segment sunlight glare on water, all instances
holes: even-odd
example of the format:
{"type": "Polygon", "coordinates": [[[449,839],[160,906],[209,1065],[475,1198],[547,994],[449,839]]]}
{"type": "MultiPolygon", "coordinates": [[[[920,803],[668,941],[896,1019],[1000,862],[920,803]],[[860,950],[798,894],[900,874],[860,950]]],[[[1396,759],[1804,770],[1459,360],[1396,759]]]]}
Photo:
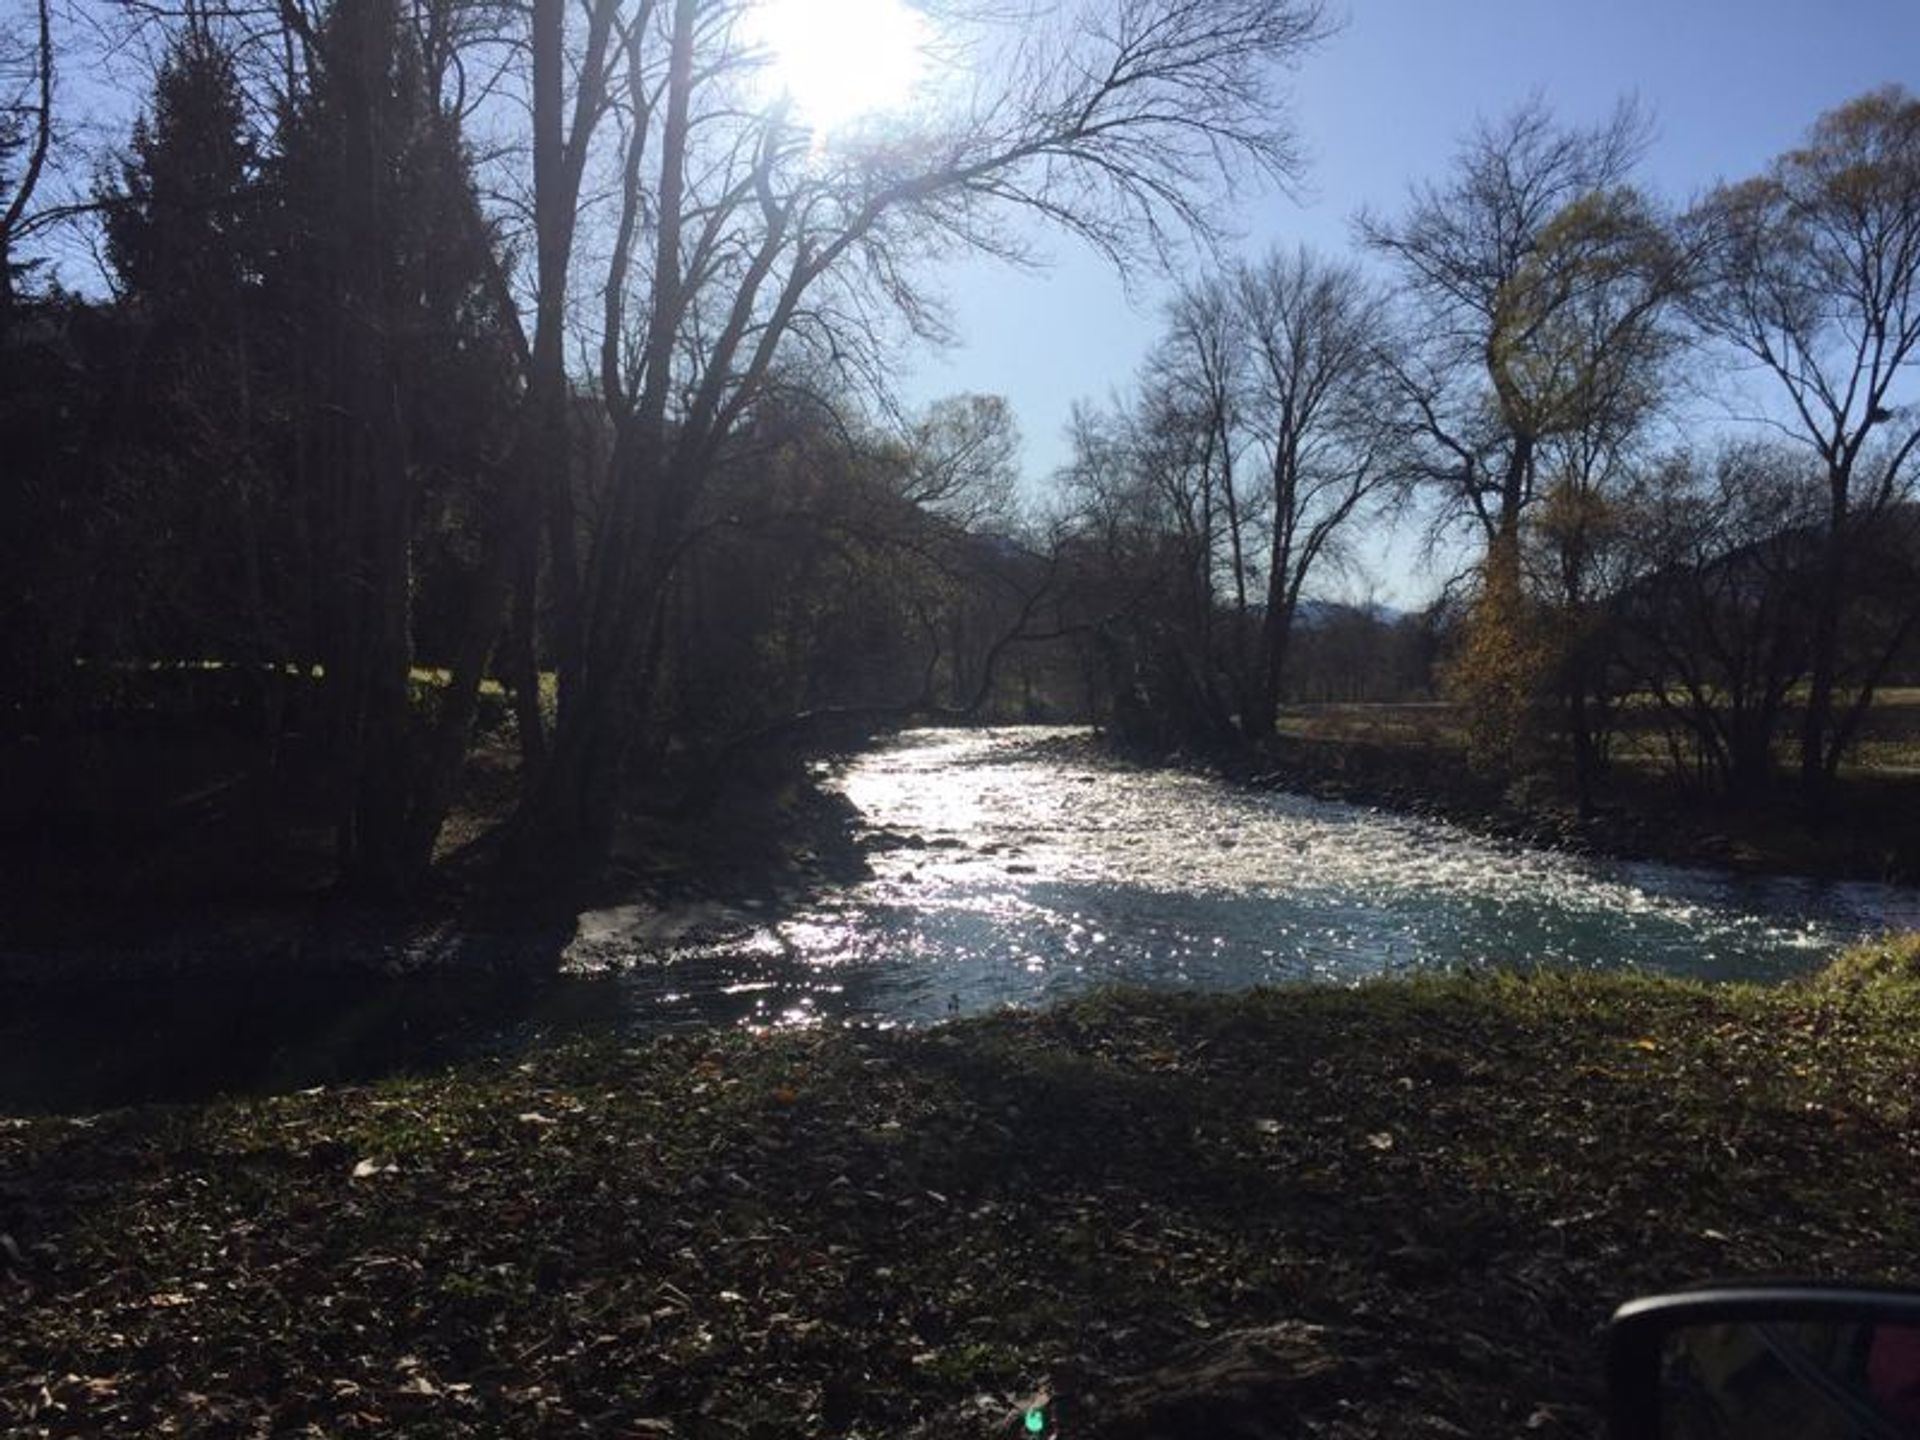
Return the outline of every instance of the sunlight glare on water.
{"type": "Polygon", "coordinates": [[[1299,796],[1240,790],[1197,775],[1122,767],[1105,760],[1082,731],[1027,729],[912,731],[834,771],[829,782],[859,808],[876,844],[872,878],[754,932],[682,958],[727,967],[751,961],[766,992],[750,1020],[775,1024],[822,981],[833,987],[803,1012],[923,1021],[1010,1003],[1041,1003],[1112,981],[1216,989],[1297,980],[1349,983],[1374,974],[1481,966],[1631,968],[1710,979],[1777,979],[1809,969],[1838,945],[1891,924],[1920,924],[1920,893],[1887,887],[1754,878],[1658,865],[1601,862],[1489,841],[1454,826],[1299,796]]]}
{"type": "Polygon", "coordinates": [[[1887,927],[1920,927],[1920,891],[1740,877],[1718,872],[1590,861],[1486,841],[1455,827],[1109,762],[1082,730],[911,731],[823,774],[861,811],[873,874],[831,892],[754,910],[714,898],[663,909],[637,900],[580,915],[560,975],[424,975],[416,981],[228,987],[169,1002],[162,1028],[148,992],[133,989],[60,1018],[0,1026],[0,1106],[82,1108],[240,1090],[284,1090],[505,1053],[554,1037],[728,1025],[785,1030],[848,1020],[888,1027],[1061,999],[1110,982],[1222,991],[1275,982],[1352,983],[1366,976],[1493,965],[1631,968],[1711,979],[1777,979],[1810,969],[1842,942],[1887,927]]]}

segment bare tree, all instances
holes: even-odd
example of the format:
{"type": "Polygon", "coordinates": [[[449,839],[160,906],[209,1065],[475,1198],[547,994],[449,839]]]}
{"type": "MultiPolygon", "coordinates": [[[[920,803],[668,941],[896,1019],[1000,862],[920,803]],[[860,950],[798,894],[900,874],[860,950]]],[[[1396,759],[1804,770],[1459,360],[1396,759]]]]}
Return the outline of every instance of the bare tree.
{"type": "Polygon", "coordinates": [[[1448,516],[1466,513],[1490,543],[1514,543],[1523,512],[1533,503],[1542,444],[1592,421],[1596,399],[1612,390],[1612,375],[1639,348],[1672,294],[1679,275],[1652,213],[1627,183],[1648,139],[1648,125],[1636,107],[1624,103],[1602,124],[1589,128],[1565,127],[1537,97],[1496,123],[1483,123],[1466,139],[1447,182],[1416,187],[1405,215],[1397,220],[1363,213],[1358,225],[1364,241],[1396,266],[1415,320],[1409,333],[1421,340],[1395,365],[1411,431],[1425,443],[1415,475],[1440,490],[1448,516]]]}
{"type": "Polygon", "coordinates": [[[1067,608],[1083,628],[1087,707],[1128,743],[1157,751],[1231,738],[1231,714],[1218,693],[1213,649],[1211,564],[1218,537],[1207,527],[1204,477],[1192,414],[1167,403],[1169,387],[1150,376],[1140,393],[1104,408],[1076,406],[1071,429],[1072,459],[1057,478],[1063,508],[1058,522],[1067,608]]]}
{"type": "Polygon", "coordinates": [[[910,425],[905,443],[901,499],[936,513],[950,523],[969,531],[993,525],[1008,529],[1014,523],[1018,474],[1019,430],[1004,396],[968,394],[938,400],[910,425]]]}
{"type": "Polygon", "coordinates": [[[618,805],[623,763],[657,668],[663,597],[694,522],[715,455],[766,388],[782,355],[846,362],[872,350],[884,310],[914,320],[925,308],[913,278],[920,260],[957,249],[1009,249],[1006,219],[1019,210],[1042,214],[1117,258],[1149,258],[1179,228],[1208,227],[1210,197],[1244,164],[1282,177],[1292,173],[1274,67],[1295,57],[1325,29],[1317,6],[1246,0],[1135,0],[1063,10],[1012,38],[958,106],[824,147],[778,105],[750,104],[754,55],[740,29],[741,4],[678,0],[648,15],[653,31],[631,43],[621,160],[622,194],[609,277],[601,385],[616,428],[606,507],[586,564],[580,627],[561,655],[571,672],[550,759],[522,814],[523,854],[605,853],[618,805]]]}
{"type": "Polygon", "coordinates": [[[1142,727],[1174,744],[1272,735],[1294,621],[1312,579],[1337,552],[1346,527],[1391,481],[1397,436],[1384,399],[1385,300],[1353,267],[1330,264],[1302,251],[1239,267],[1186,287],[1168,310],[1167,324],[1131,401],[1111,417],[1080,416],[1073,474],[1082,539],[1102,531],[1107,568],[1151,589],[1146,605],[1109,606],[1111,627],[1142,707],[1161,711],[1142,727]]]}
{"type": "Polygon", "coordinates": [[[1920,100],[1896,87],[1871,92],[1821,117],[1801,147],[1778,158],[1764,176],[1713,191],[1690,217],[1704,263],[1692,313],[1706,332],[1729,345],[1782,390],[1788,403],[1777,428],[1815,453],[1825,473],[1826,503],[1806,709],[1800,736],[1800,777],[1811,798],[1824,795],[1872,697],[1878,665],[1859,675],[1843,712],[1835,716],[1843,631],[1849,611],[1849,556],[1863,534],[1908,491],[1920,420],[1898,389],[1920,358],[1920,100]]]}
{"type": "Polygon", "coordinates": [[[1775,741],[1781,736],[1791,694],[1806,680],[1810,650],[1811,583],[1816,569],[1821,502],[1819,478],[1784,444],[1729,444],[1706,459],[1681,451],[1646,466],[1624,507],[1629,517],[1622,547],[1636,571],[1613,599],[1614,650],[1634,690],[1653,699],[1676,773],[1744,798],[1757,794],[1773,775],[1775,741]]]}
{"type": "Polygon", "coordinates": [[[1236,289],[1251,364],[1250,387],[1242,418],[1255,447],[1265,458],[1270,489],[1269,544],[1257,687],[1242,724],[1251,737],[1272,735],[1292,628],[1310,577],[1338,543],[1344,529],[1396,474],[1397,441],[1387,420],[1386,356],[1392,343],[1384,298],[1353,267],[1322,261],[1303,249],[1287,255],[1277,253],[1237,274],[1236,289]]]}
{"type": "Polygon", "coordinates": [[[23,45],[10,35],[0,40],[0,116],[0,325],[4,324],[14,299],[21,244],[39,222],[35,200],[46,172],[54,131],[54,52],[50,0],[33,0],[32,38],[23,45]]]}
{"type": "Polygon", "coordinates": [[[1251,606],[1258,517],[1238,463],[1248,444],[1240,425],[1248,382],[1248,349],[1242,317],[1230,281],[1216,275],[1186,286],[1169,307],[1165,332],[1148,362],[1136,424],[1147,445],[1142,453],[1180,521],[1183,545],[1189,557],[1184,598],[1198,637],[1202,679],[1211,710],[1225,712],[1211,681],[1215,671],[1224,667],[1234,690],[1234,708],[1244,716],[1249,706],[1252,668],[1247,652],[1254,623],[1251,606]],[[1227,586],[1231,620],[1225,645],[1219,641],[1216,615],[1221,582],[1227,586]]]}

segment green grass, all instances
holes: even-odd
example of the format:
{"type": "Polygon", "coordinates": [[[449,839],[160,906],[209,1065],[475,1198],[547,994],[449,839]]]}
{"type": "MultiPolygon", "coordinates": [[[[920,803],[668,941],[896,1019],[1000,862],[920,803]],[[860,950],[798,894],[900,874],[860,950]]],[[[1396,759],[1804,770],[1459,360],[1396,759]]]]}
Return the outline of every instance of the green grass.
{"type": "MultiPolygon", "coordinates": [[[[1447,701],[1399,703],[1332,702],[1289,706],[1280,717],[1280,733],[1295,738],[1427,749],[1465,750],[1465,722],[1458,706],[1447,701]]],[[[1894,687],[1879,691],[1864,720],[1858,742],[1843,764],[1843,774],[1856,777],[1900,776],[1920,772],[1920,687],[1894,687]]],[[[1671,757],[1661,729],[1666,722],[1650,694],[1623,697],[1611,750],[1616,764],[1652,774],[1671,769],[1671,757]]],[[[1791,714],[1779,740],[1778,761],[1782,774],[1791,774],[1797,753],[1791,714]]]]}
{"type": "Polygon", "coordinates": [[[1066,1435],[1119,1434],[1176,1413],[1208,1435],[1255,1411],[1320,1435],[1597,1434],[1599,1326],[1626,1296],[1715,1276],[1788,1273],[1913,1281],[1920,1212],[1911,1202],[1920,1144],[1920,1006],[1905,984],[1859,983],[1857,957],[1821,981],[1769,990],[1596,977],[1445,979],[1215,997],[1110,992],[1042,1014],[1011,1014],[918,1033],[705,1034],[563,1048],[431,1079],[183,1108],[0,1122],[0,1220],[20,1258],[0,1261],[0,1431],[10,1435],[269,1434],[946,1437],[994,1434],[1029,1396],[1046,1393],[1066,1435]],[[1279,1338],[1291,1361],[1251,1376],[1216,1363],[1254,1329],[1279,1338]]]}
{"type": "Polygon", "coordinates": [[[1920,934],[1889,934],[1878,940],[1854,947],[1837,957],[1821,975],[1821,984],[1851,992],[1870,992],[1898,1006],[1920,1004],[1920,934]]]}

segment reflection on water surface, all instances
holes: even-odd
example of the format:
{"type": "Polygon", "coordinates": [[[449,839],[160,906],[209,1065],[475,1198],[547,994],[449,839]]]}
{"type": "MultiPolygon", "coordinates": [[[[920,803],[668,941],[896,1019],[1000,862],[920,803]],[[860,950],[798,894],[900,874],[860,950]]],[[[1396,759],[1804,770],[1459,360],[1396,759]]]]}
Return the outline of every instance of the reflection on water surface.
{"type": "Polygon", "coordinates": [[[265,983],[251,991],[129,993],[70,1017],[0,1024],[0,1108],[87,1106],[226,1089],[280,1089],[435,1065],[556,1035],[729,1023],[805,1025],[836,1017],[885,1024],[924,1022],[1009,1004],[1040,1004],[1108,982],[1215,989],[1300,980],[1343,983],[1387,972],[1488,965],[1630,968],[1708,979],[1776,979],[1809,970],[1843,942],[1888,926],[1920,926],[1920,890],[1749,877],[1657,865],[1598,862],[1486,841],[1457,828],[1309,798],[1237,790],[1197,776],[1112,767],[1074,730],[1006,729],[912,731],[828,775],[861,811],[877,845],[871,878],[778,916],[720,910],[666,917],[635,906],[583,915],[560,976],[493,982],[464,977],[303,990],[265,983]]]}
{"type": "Polygon", "coordinates": [[[1775,979],[1808,970],[1836,946],[1890,924],[1920,924],[1920,892],[1584,859],[1488,841],[1453,826],[1293,795],[1239,791],[1198,775],[1113,768],[1063,730],[913,731],[853,762],[832,778],[889,846],[874,857],[875,877],[818,905],[681,959],[720,962],[768,987],[755,994],[753,1013],[773,1024],[831,1012],[913,1022],[1010,1003],[1040,1003],[1111,981],[1216,988],[1295,980],[1349,981],[1404,970],[1493,965],[1634,968],[1707,979],[1775,979]]]}

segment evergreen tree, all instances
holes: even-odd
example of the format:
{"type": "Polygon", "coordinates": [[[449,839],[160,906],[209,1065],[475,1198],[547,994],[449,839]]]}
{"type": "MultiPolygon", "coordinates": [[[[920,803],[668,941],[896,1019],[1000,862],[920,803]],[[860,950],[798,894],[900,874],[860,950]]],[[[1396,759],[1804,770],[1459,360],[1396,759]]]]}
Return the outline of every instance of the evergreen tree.
{"type": "Polygon", "coordinates": [[[310,524],[316,655],[324,675],[327,750],[337,779],[339,849],[347,880],[365,891],[403,890],[425,865],[446,797],[409,694],[416,647],[415,602],[425,572],[439,579],[439,611],[458,610],[464,565],[472,564],[487,501],[487,479],[509,404],[510,351],[484,291],[490,257],[456,120],[433,102],[416,47],[391,0],[338,0],[318,34],[311,87],[284,111],[270,181],[272,234],[266,277],[284,383],[293,402],[295,440],[290,460],[310,524]]]}
{"type": "Polygon", "coordinates": [[[137,121],[117,192],[104,196],[107,255],[126,295],[165,327],[199,333],[232,328],[243,289],[255,269],[252,183],[256,159],[231,58],[209,34],[198,28],[187,31],[164,58],[156,78],[152,110],[137,121]]]}
{"type": "Polygon", "coordinates": [[[285,582],[289,549],[280,486],[267,446],[275,407],[260,383],[258,173],[256,150],[230,55],[206,29],[194,25],[178,36],[157,70],[150,110],[137,121],[116,185],[101,196],[107,252],[132,340],[113,388],[115,470],[149,549],[142,587],[119,602],[140,615],[137,629],[152,658],[215,658],[254,661],[256,679],[286,658],[292,645],[292,590],[285,582]]]}

